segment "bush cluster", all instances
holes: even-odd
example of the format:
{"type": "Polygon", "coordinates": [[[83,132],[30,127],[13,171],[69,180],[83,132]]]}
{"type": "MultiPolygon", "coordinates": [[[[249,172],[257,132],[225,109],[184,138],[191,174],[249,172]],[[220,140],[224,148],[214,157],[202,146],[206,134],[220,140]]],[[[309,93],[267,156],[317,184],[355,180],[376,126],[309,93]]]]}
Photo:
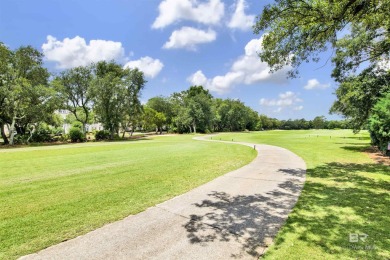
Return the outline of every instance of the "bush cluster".
{"type": "Polygon", "coordinates": [[[71,142],[81,142],[85,141],[85,136],[81,130],[80,128],[76,127],[72,127],[69,132],[69,136],[71,140],[71,142]]]}
{"type": "Polygon", "coordinates": [[[95,140],[99,141],[102,140],[108,140],[110,137],[110,132],[106,130],[99,130],[101,131],[97,131],[95,134],[95,140]]]}

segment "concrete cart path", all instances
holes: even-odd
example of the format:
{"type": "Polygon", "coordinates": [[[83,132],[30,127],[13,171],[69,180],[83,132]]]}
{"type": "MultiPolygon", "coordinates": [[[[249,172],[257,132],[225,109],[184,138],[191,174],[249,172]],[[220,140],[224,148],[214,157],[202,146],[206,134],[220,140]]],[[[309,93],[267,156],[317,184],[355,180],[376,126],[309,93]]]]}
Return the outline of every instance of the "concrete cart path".
{"type": "MultiPolygon", "coordinates": [[[[186,193],[119,221],[104,226],[96,230],[68,241],[52,246],[37,253],[21,257],[25,259],[225,259],[229,258],[252,259],[261,256],[287,218],[287,216],[297,201],[305,180],[306,165],[302,159],[293,153],[285,149],[273,146],[256,144],[257,156],[251,163],[237,170],[230,172],[186,193]]],[[[193,138],[198,140],[211,141],[209,136],[193,138]]],[[[234,144],[246,145],[253,148],[255,144],[234,142],[234,144]]]]}

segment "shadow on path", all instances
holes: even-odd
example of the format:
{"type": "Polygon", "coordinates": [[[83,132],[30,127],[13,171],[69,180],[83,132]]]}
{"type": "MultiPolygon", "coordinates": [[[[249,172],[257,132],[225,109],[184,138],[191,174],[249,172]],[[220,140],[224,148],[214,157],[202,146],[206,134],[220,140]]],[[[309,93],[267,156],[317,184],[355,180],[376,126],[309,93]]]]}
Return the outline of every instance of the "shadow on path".
{"type": "MultiPolygon", "coordinates": [[[[277,188],[262,195],[261,194],[232,196],[224,192],[219,192],[215,191],[209,194],[209,199],[196,203],[195,206],[200,208],[207,209],[207,213],[200,215],[191,215],[189,220],[184,226],[188,233],[188,237],[191,243],[195,243],[204,244],[216,241],[229,241],[233,240],[241,244],[241,253],[230,256],[236,258],[240,258],[246,253],[254,257],[259,257],[270,243],[280,227],[284,222],[289,212],[296,202],[299,193],[302,188],[302,183],[287,181],[277,185],[277,188]]],[[[286,169],[279,170],[294,174],[302,175],[305,171],[286,169]]]]}

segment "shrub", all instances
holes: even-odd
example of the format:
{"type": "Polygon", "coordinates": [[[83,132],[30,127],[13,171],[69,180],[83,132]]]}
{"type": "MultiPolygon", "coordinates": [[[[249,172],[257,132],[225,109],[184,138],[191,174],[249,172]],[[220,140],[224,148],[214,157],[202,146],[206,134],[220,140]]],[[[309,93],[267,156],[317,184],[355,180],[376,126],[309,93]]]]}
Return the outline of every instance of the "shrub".
{"type": "Polygon", "coordinates": [[[110,137],[110,132],[106,130],[99,130],[101,131],[97,131],[95,134],[95,140],[108,140],[110,137]]]}
{"type": "Polygon", "coordinates": [[[22,135],[16,134],[14,137],[14,144],[25,144],[27,143],[28,135],[22,135]]]}
{"type": "Polygon", "coordinates": [[[54,129],[45,123],[43,123],[38,125],[33,133],[32,132],[31,139],[28,141],[33,142],[52,142],[55,131],[55,129],[54,129]]]}
{"type": "Polygon", "coordinates": [[[85,140],[85,137],[80,128],[74,127],[72,127],[69,132],[69,135],[72,142],[81,142],[85,140]]]}
{"type": "Polygon", "coordinates": [[[72,124],[72,127],[79,128],[81,129],[83,127],[82,123],[78,121],[74,121],[72,124]]]}

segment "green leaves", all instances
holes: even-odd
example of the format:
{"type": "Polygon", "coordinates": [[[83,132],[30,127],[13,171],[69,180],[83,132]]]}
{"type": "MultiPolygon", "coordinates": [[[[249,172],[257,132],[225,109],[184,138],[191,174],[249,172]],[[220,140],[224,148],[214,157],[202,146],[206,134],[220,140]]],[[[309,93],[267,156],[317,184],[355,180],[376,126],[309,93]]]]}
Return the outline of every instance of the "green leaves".
{"type": "Polygon", "coordinates": [[[351,125],[356,132],[366,126],[367,120],[371,114],[372,109],[379,99],[390,92],[390,71],[381,70],[375,67],[371,67],[362,71],[359,75],[347,77],[340,85],[336,92],[337,99],[332,106],[330,110],[331,113],[336,113],[341,114],[351,119],[351,125]]]}
{"type": "Polygon", "coordinates": [[[390,143],[390,93],[380,99],[375,105],[372,110],[372,114],[369,120],[369,128],[374,145],[378,145],[379,149],[383,152],[386,152],[388,143],[390,143]]]}
{"type": "MultiPolygon", "coordinates": [[[[16,128],[20,134],[24,134],[29,124],[36,124],[50,118],[56,107],[52,89],[48,84],[49,72],[41,66],[43,65],[42,59],[43,55],[38,51],[30,46],[25,47],[21,47],[14,51],[9,50],[5,45],[0,44],[0,119],[3,128],[4,124],[10,124],[10,143],[13,144],[13,139],[16,128]]],[[[8,140],[2,130],[2,136],[6,144],[8,140]]]]}
{"type": "Polygon", "coordinates": [[[92,84],[92,93],[94,106],[94,110],[99,120],[107,130],[109,130],[111,134],[111,138],[113,138],[114,133],[119,131],[120,123],[124,128],[126,119],[130,120],[133,115],[140,112],[140,106],[139,95],[146,82],[143,77],[143,73],[137,69],[132,70],[128,69],[123,69],[120,65],[113,62],[100,61],[95,66],[95,77],[92,84]]]}
{"type": "Polygon", "coordinates": [[[351,69],[356,68],[365,61],[374,63],[379,59],[383,59],[390,51],[389,31],[390,27],[390,0],[340,0],[336,1],[318,0],[314,1],[278,0],[274,4],[266,6],[254,27],[254,33],[264,32],[263,39],[263,50],[259,55],[262,61],[267,62],[273,70],[278,70],[288,65],[293,66],[289,76],[297,76],[298,68],[301,63],[311,61],[318,62],[320,53],[330,48],[336,49],[336,56],[334,62],[336,66],[335,75],[336,79],[343,75],[351,69]],[[339,39],[340,32],[345,35],[339,39]]]}

